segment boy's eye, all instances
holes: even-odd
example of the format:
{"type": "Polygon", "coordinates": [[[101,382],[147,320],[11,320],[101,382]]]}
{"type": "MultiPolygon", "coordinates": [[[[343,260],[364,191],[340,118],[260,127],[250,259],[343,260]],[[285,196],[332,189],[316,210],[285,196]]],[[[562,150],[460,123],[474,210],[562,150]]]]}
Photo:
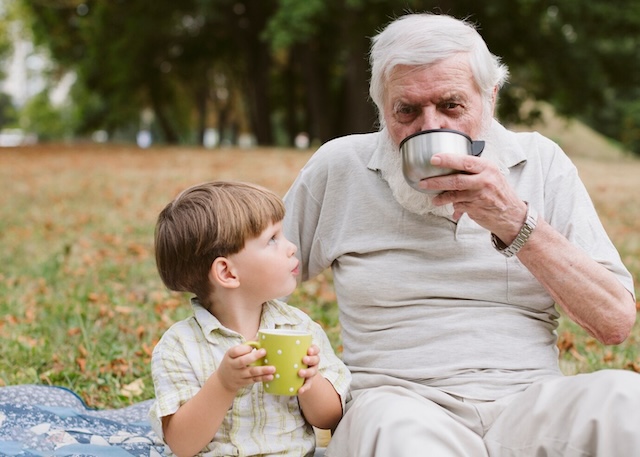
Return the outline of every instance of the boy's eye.
{"type": "Polygon", "coordinates": [[[277,243],[277,239],[275,234],[274,236],[273,236],[269,239],[268,244],[273,244],[277,243]]]}

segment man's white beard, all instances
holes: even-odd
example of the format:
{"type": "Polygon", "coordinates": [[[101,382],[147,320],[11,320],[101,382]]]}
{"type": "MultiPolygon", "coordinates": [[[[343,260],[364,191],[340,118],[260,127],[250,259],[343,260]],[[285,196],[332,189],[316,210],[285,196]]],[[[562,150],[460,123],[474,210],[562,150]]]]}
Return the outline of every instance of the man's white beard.
{"type": "Polygon", "coordinates": [[[409,186],[404,177],[402,169],[402,161],[400,152],[398,148],[393,142],[386,129],[383,129],[380,133],[381,139],[380,139],[383,150],[383,161],[381,167],[381,172],[382,176],[387,182],[396,201],[408,211],[423,216],[428,214],[432,214],[438,216],[451,218],[454,212],[453,205],[449,204],[442,206],[436,206],[432,203],[432,199],[437,194],[427,194],[418,191],[409,186]]]}

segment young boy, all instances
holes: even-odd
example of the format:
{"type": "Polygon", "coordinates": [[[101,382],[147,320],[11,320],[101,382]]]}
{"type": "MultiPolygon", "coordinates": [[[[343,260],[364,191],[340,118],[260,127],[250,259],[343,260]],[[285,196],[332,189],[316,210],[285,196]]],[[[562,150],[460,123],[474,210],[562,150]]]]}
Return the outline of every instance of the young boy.
{"type": "Polygon", "coordinates": [[[156,262],[162,281],[170,290],[192,292],[193,316],[172,326],[163,336],[153,351],[151,368],[157,397],[149,415],[154,429],[175,455],[240,456],[269,455],[313,456],[315,444],[313,426],[323,429],[334,429],[342,415],[351,377],[346,367],[334,353],[324,331],[303,312],[275,299],[290,294],[297,285],[298,261],[294,254],[298,248],[284,237],[281,225],[285,210],[281,199],[264,188],[240,182],[210,182],[191,187],[183,192],[160,213],[155,230],[156,262]],[[262,382],[274,379],[274,366],[251,366],[266,355],[264,349],[254,350],[245,342],[256,339],[258,329],[281,328],[309,331],[313,336],[313,343],[302,362],[309,366],[298,373],[305,380],[297,396],[281,396],[264,393],[262,382]]]}

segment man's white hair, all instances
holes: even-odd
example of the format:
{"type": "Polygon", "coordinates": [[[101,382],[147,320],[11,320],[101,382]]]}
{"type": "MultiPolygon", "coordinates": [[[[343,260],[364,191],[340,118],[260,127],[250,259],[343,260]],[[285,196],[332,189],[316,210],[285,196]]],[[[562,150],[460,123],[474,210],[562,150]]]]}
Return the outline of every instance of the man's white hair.
{"type": "Polygon", "coordinates": [[[494,88],[500,89],[508,77],[508,69],[499,59],[488,50],[486,43],[471,23],[445,15],[424,13],[405,15],[393,21],[381,32],[373,38],[370,56],[371,72],[370,95],[378,110],[380,128],[384,127],[383,105],[386,88],[386,82],[393,68],[398,65],[417,66],[427,66],[460,53],[467,53],[474,79],[486,105],[491,106],[494,88]]]}

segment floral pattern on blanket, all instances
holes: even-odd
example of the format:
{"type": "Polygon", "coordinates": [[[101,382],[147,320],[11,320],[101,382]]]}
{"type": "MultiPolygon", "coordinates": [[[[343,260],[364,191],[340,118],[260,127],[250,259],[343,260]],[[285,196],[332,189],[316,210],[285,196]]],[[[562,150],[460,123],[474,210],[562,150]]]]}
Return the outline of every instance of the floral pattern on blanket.
{"type": "Polygon", "coordinates": [[[151,405],[151,400],[120,409],[104,410],[89,409],[73,391],[59,387],[28,385],[15,386],[0,387],[0,456],[36,457],[51,456],[145,457],[156,457],[163,455],[164,445],[152,431],[146,415],[151,405]]]}

